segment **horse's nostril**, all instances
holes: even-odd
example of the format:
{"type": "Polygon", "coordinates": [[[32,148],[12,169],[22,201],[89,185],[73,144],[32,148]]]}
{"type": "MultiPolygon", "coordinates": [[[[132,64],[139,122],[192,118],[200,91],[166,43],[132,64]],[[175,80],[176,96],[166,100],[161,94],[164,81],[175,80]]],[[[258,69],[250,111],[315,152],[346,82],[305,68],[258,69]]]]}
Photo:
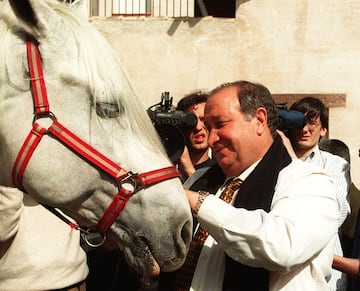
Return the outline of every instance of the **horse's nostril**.
{"type": "Polygon", "coordinates": [[[185,244],[188,249],[190,242],[192,238],[192,222],[191,220],[187,220],[183,226],[181,230],[181,237],[185,244]]]}

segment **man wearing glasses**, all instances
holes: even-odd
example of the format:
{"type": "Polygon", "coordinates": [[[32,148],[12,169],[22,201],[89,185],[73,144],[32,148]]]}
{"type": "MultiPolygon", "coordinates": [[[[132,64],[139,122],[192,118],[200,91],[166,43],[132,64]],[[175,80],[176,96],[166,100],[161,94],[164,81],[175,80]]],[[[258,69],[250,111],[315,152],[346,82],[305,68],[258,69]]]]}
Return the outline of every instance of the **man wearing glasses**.
{"type": "MultiPolygon", "coordinates": [[[[316,165],[327,171],[331,175],[335,185],[340,214],[338,221],[338,227],[341,226],[350,212],[350,207],[348,198],[350,179],[349,164],[343,159],[335,155],[320,150],[318,146],[320,139],[326,135],[328,128],[328,114],[325,106],[319,99],[312,97],[305,97],[295,102],[290,109],[300,111],[306,116],[307,124],[301,129],[293,129],[289,131],[289,138],[297,158],[316,165]]],[[[334,269],[333,269],[331,278],[329,282],[330,290],[347,290],[347,284],[346,275],[334,269]]],[[[335,246],[335,255],[342,256],[343,252],[341,246],[340,239],[338,236],[335,246]]]]}

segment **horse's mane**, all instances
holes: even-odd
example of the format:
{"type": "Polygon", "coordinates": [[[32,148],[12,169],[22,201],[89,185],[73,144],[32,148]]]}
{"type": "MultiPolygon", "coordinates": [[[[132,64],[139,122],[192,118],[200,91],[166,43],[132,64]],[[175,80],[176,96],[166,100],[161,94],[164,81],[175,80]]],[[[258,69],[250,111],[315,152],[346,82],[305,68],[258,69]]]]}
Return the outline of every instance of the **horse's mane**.
{"type": "MultiPolygon", "coordinates": [[[[117,102],[122,114],[119,116],[118,121],[122,126],[129,126],[138,137],[142,139],[144,143],[153,148],[162,149],[161,143],[157,136],[154,128],[150,123],[144,107],[137,96],[118,60],[118,57],[100,32],[95,29],[83,15],[79,15],[80,10],[72,6],[79,4],[76,0],[72,4],[51,0],[46,0],[47,4],[63,18],[63,27],[62,31],[70,34],[70,37],[74,38],[76,45],[74,49],[78,54],[78,58],[80,63],[85,66],[87,77],[86,81],[90,87],[95,100],[91,101],[96,104],[96,98],[101,97],[101,101],[112,103],[117,102]],[[99,82],[101,88],[99,93],[99,82]],[[100,53],[103,57],[99,58],[100,53]]],[[[59,42],[59,47],[51,48],[55,51],[60,51],[67,40],[65,39],[59,42]]],[[[4,22],[0,21],[0,30],[3,29],[4,22]]],[[[57,76],[46,76],[52,78],[57,76]]]]}

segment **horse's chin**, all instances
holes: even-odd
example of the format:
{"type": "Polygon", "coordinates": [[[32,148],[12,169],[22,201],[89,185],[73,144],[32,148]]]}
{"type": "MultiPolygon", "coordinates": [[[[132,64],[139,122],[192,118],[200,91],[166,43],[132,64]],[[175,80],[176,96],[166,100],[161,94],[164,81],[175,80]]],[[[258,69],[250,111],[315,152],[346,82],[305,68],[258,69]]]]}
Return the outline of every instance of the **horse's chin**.
{"type": "Polygon", "coordinates": [[[136,271],[138,272],[140,276],[147,277],[145,278],[157,277],[160,273],[161,268],[159,263],[154,256],[152,251],[148,244],[147,244],[146,240],[137,237],[137,239],[132,240],[132,243],[124,248],[121,244],[117,245],[124,255],[128,264],[136,271]]]}
{"type": "Polygon", "coordinates": [[[165,256],[167,257],[158,256],[158,252],[157,250],[148,239],[143,236],[132,236],[130,239],[130,235],[127,240],[121,243],[117,243],[118,247],[123,254],[128,264],[141,276],[148,278],[153,278],[158,276],[162,272],[170,272],[175,270],[179,268],[182,264],[186,256],[180,257],[173,257],[165,256]]]}
{"type": "Polygon", "coordinates": [[[150,250],[150,249],[147,248],[149,258],[151,257],[153,262],[151,263],[153,264],[151,274],[150,272],[150,277],[157,277],[160,273],[160,271],[167,272],[171,272],[177,270],[183,263],[185,259],[186,258],[180,259],[178,258],[170,260],[164,261],[161,263],[158,262],[150,250]]]}

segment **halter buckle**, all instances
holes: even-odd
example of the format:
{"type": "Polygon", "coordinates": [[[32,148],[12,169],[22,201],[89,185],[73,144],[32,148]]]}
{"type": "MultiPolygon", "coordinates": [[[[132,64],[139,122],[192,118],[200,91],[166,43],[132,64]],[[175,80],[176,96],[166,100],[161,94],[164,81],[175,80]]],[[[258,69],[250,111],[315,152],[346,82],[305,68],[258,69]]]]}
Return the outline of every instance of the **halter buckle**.
{"type": "Polygon", "coordinates": [[[54,113],[50,111],[47,112],[39,113],[34,114],[32,125],[34,125],[37,120],[42,119],[49,118],[52,122],[57,120],[57,119],[54,113]]]}
{"type": "Polygon", "coordinates": [[[80,230],[81,232],[81,237],[83,242],[85,242],[85,247],[87,250],[90,246],[90,249],[99,247],[103,245],[106,240],[106,234],[101,235],[95,228],[91,228],[85,229],[87,230],[81,228],[80,230]]]}
{"type": "Polygon", "coordinates": [[[119,189],[125,189],[126,191],[130,191],[131,193],[135,193],[139,191],[142,188],[138,182],[138,174],[131,171],[126,172],[126,176],[120,180],[118,180],[118,185],[119,189]]]}

